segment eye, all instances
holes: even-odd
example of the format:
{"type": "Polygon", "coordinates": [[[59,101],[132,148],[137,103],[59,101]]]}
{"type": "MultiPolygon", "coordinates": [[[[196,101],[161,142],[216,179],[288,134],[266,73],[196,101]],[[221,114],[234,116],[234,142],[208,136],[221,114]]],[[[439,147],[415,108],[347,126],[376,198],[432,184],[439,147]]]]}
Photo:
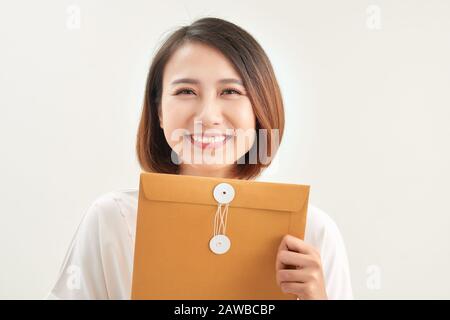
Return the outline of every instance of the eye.
{"type": "Polygon", "coordinates": [[[190,89],[184,88],[182,89],[181,89],[177,91],[176,91],[175,95],[183,94],[187,94],[190,95],[190,93],[195,93],[190,89]]]}
{"type": "MultiPolygon", "coordinates": [[[[183,88],[177,91],[176,91],[175,95],[184,94],[190,95],[194,94],[195,96],[195,92],[192,90],[187,88],[183,88]]],[[[226,95],[232,94],[236,94],[241,95],[241,94],[242,93],[237,90],[230,88],[226,88],[228,89],[225,89],[221,92],[224,93],[226,95]]]]}
{"type": "Polygon", "coordinates": [[[240,92],[236,90],[231,88],[228,88],[223,90],[224,94],[226,91],[227,95],[230,94],[236,94],[240,95],[241,94],[240,92]]]}

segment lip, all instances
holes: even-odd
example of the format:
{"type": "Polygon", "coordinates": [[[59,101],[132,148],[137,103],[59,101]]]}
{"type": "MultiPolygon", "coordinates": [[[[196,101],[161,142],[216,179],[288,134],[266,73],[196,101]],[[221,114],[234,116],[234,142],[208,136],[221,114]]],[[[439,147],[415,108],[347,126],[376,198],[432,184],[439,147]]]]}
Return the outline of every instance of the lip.
{"type": "Polygon", "coordinates": [[[204,142],[196,141],[194,140],[192,135],[189,135],[190,142],[195,146],[196,146],[202,149],[202,150],[208,148],[208,149],[212,149],[219,148],[225,145],[233,136],[231,135],[225,135],[225,139],[223,141],[213,142],[208,142],[202,143],[204,142]]]}

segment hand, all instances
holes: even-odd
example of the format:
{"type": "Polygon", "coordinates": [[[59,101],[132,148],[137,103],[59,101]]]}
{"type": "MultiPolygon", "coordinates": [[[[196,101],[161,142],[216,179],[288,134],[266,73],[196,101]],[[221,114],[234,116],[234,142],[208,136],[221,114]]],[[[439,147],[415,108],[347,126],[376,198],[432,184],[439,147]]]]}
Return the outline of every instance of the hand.
{"type": "Polygon", "coordinates": [[[320,255],[316,249],[302,240],[296,237],[287,234],[283,238],[279,247],[276,260],[276,279],[283,292],[297,295],[299,299],[318,299],[325,300],[327,297],[320,255]]]}

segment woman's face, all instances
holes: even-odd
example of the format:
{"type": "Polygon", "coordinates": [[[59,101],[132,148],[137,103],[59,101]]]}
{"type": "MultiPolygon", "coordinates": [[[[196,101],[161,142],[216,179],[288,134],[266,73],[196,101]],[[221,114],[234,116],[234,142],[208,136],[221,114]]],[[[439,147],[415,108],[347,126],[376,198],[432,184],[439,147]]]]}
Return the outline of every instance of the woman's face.
{"type": "Polygon", "coordinates": [[[188,42],[176,50],[169,60],[165,67],[163,75],[163,88],[159,118],[166,139],[172,149],[178,156],[180,163],[180,174],[186,174],[225,177],[235,162],[249,150],[255,140],[255,125],[256,121],[252,106],[240,77],[229,60],[219,50],[203,44],[192,42],[188,42]]]}

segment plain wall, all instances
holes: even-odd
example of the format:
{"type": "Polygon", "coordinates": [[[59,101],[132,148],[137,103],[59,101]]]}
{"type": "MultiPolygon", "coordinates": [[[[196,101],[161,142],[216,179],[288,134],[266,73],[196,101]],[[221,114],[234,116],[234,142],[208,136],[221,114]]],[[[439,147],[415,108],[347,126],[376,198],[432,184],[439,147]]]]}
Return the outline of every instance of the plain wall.
{"type": "Polygon", "coordinates": [[[450,126],[450,1],[417,1],[407,0],[287,1],[160,1],[61,1],[1,0],[0,7],[0,197],[2,201],[0,231],[0,298],[43,298],[52,287],[69,244],[82,216],[97,197],[112,190],[137,187],[140,169],[135,156],[135,138],[144,92],[145,81],[152,56],[164,34],[204,16],[216,16],[236,23],[254,35],[269,55],[281,86],[286,108],[286,131],[276,165],[265,173],[262,180],[311,184],[311,202],[329,214],[339,226],[348,249],[355,297],[359,299],[430,298],[450,298],[450,204],[449,200],[450,126]]]}

